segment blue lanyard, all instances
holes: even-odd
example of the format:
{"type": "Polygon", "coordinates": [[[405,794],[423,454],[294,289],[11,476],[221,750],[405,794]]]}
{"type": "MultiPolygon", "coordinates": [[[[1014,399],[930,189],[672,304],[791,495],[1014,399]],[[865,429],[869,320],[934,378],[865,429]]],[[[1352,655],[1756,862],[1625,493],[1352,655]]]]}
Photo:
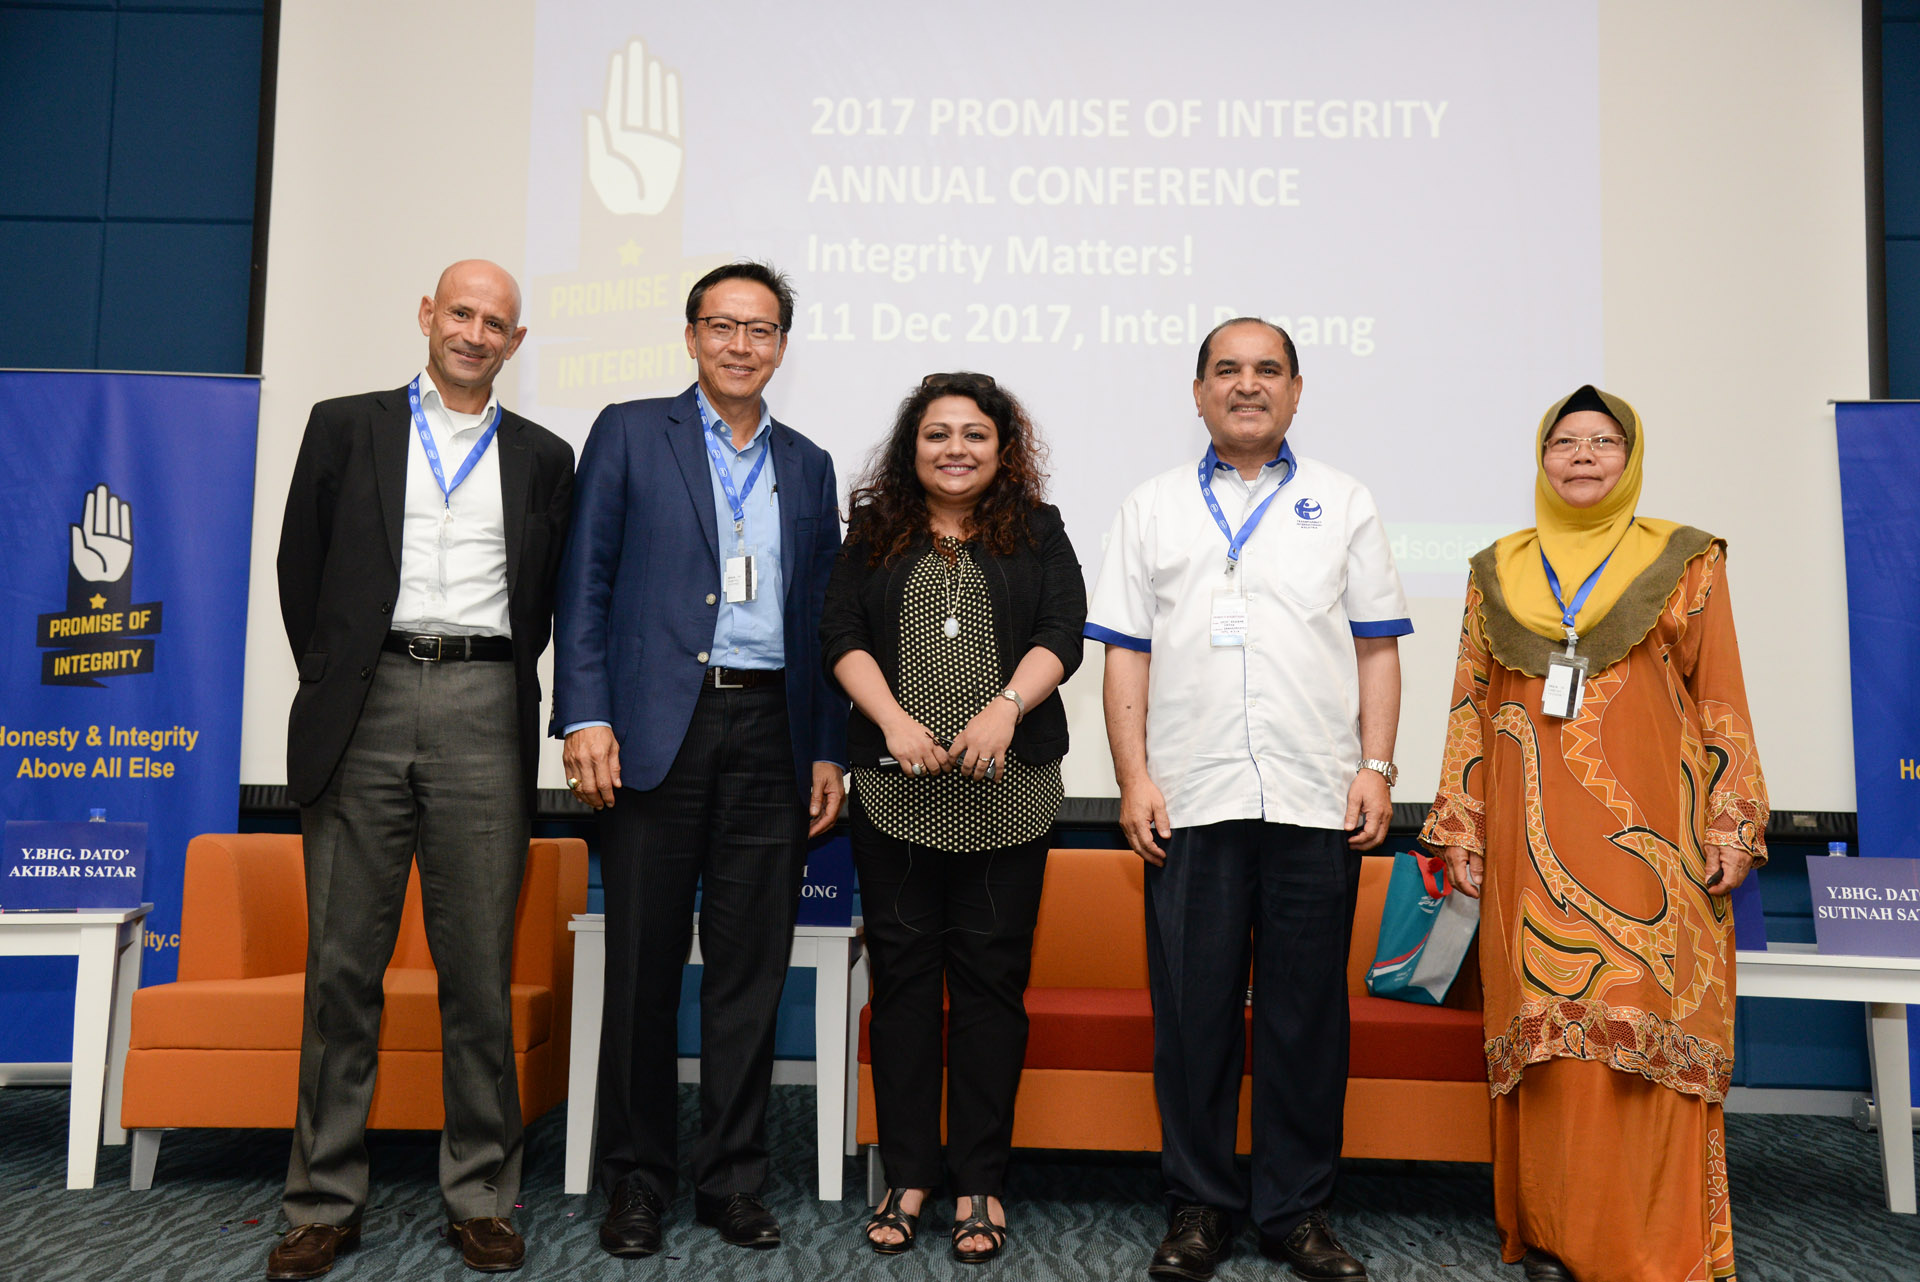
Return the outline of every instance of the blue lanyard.
{"type": "Polygon", "coordinates": [[[1570,605],[1563,599],[1560,582],[1542,547],[1541,557],[1550,589],[1556,602],[1562,608],[1562,620],[1566,633],[1570,654],[1578,636],[1575,627],[1575,620],[1596,585],[1612,555],[1611,551],[1598,567],[1589,575],[1576,592],[1570,605]]]}
{"type": "Polygon", "coordinates": [[[1220,460],[1211,445],[1199,466],[1198,478],[1201,494],[1216,523],[1228,541],[1228,571],[1232,571],[1237,564],[1241,551],[1285,483],[1285,477],[1249,516],[1237,534],[1233,532],[1212,490],[1211,476],[1220,460]]]}
{"type": "Polygon", "coordinates": [[[696,395],[696,407],[700,416],[704,441],[733,517],[737,535],[744,532],[745,504],[767,461],[770,451],[770,438],[765,440],[759,457],[750,469],[744,485],[737,488],[729,464],[722,454],[711,427],[703,397],[696,395]]]}
{"type": "Polygon", "coordinates": [[[501,408],[496,404],[491,422],[455,473],[451,483],[446,480],[440,455],[425,417],[420,394],[420,377],[416,376],[409,385],[409,398],[413,421],[435,480],[443,494],[443,501],[450,507],[451,494],[470,474],[496,435],[502,416],[501,408]]]}

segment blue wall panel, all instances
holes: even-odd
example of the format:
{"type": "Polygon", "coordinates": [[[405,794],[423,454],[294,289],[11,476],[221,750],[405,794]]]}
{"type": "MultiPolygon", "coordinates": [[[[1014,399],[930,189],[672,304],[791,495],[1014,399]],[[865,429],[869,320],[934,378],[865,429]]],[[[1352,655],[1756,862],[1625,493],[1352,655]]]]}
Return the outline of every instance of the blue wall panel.
{"type": "Polygon", "coordinates": [[[0,215],[97,217],[106,193],[110,109],[113,91],[114,17],[111,13],[0,8],[0,215]]]}
{"type": "Polygon", "coordinates": [[[96,222],[39,222],[0,219],[0,314],[12,319],[0,329],[0,367],[82,369],[94,367],[103,225],[96,222]]]}
{"type": "Polygon", "coordinates": [[[1886,287],[1889,396],[1898,399],[1920,399],[1920,239],[1904,240],[1889,239],[1886,244],[1886,287]]]}
{"type": "Polygon", "coordinates": [[[107,214],[112,218],[226,219],[249,223],[253,215],[262,27],[260,14],[125,13],[121,17],[114,91],[113,146],[107,214]]]}
{"type": "Polygon", "coordinates": [[[109,223],[107,229],[99,331],[98,364],[100,368],[235,373],[245,365],[252,230],[248,224],[109,223]]]}

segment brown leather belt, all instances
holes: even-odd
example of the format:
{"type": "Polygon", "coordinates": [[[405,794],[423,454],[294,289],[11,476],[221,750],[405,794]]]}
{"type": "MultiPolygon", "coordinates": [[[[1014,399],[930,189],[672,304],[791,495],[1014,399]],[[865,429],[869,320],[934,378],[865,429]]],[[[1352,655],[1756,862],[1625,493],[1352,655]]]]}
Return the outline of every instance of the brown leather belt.
{"type": "Polygon", "coordinates": [[[751,670],[708,667],[702,684],[718,690],[747,689],[784,684],[784,670],[751,670]]]}
{"type": "Polygon", "coordinates": [[[454,661],[506,661],[514,658],[511,638],[492,636],[439,635],[389,632],[382,647],[384,651],[407,655],[416,660],[427,662],[454,661]]]}

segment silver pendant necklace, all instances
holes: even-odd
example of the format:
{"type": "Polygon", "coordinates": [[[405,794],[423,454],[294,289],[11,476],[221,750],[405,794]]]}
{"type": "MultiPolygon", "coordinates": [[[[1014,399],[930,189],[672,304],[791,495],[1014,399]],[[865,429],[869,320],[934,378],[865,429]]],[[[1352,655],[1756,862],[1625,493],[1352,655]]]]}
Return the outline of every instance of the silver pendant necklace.
{"type": "Polygon", "coordinates": [[[959,550],[955,548],[955,559],[949,570],[949,577],[947,583],[947,613],[942,625],[942,631],[949,640],[958,638],[960,631],[960,624],[957,613],[957,600],[960,572],[959,550]]]}

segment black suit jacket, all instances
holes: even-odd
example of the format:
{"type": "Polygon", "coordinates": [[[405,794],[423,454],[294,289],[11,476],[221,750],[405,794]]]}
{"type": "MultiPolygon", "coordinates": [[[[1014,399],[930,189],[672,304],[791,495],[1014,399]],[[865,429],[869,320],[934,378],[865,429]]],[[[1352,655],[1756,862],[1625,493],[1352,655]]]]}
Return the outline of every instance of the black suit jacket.
{"type": "MultiPolygon", "coordinates": [[[[413,429],[406,388],[323,401],[312,409],[290,486],[277,560],[282,616],[300,676],[290,716],[287,765],[289,794],[297,804],[310,805],[325,790],[358,721],[398,595],[408,461],[413,429]]],[[[523,784],[531,807],[537,771],[539,688],[535,663],[549,640],[555,585],[571,507],[573,449],[560,437],[508,411],[491,447],[499,452],[523,784]]]]}
{"type": "MultiPolygon", "coordinates": [[[[993,608],[999,684],[1009,682],[1021,659],[1035,646],[1045,646],[1061,660],[1065,681],[1081,664],[1087,607],[1084,577],[1057,507],[1042,503],[1027,516],[1029,540],[1020,540],[1009,557],[995,556],[978,543],[968,545],[983,573],[993,608]]],[[[870,566],[861,512],[857,511],[828,585],[821,626],[821,654],[830,681],[833,665],[853,649],[870,652],[896,695],[900,686],[899,622],[912,569],[933,546],[931,534],[918,539],[893,565],[870,566]]],[[[1029,764],[1042,764],[1063,757],[1068,748],[1068,725],[1063,703],[1057,691],[1026,712],[1013,734],[1012,747],[1029,764]]],[[[872,767],[886,751],[884,733],[856,707],[851,711],[847,740],[850,764],[872,767]]]]}

